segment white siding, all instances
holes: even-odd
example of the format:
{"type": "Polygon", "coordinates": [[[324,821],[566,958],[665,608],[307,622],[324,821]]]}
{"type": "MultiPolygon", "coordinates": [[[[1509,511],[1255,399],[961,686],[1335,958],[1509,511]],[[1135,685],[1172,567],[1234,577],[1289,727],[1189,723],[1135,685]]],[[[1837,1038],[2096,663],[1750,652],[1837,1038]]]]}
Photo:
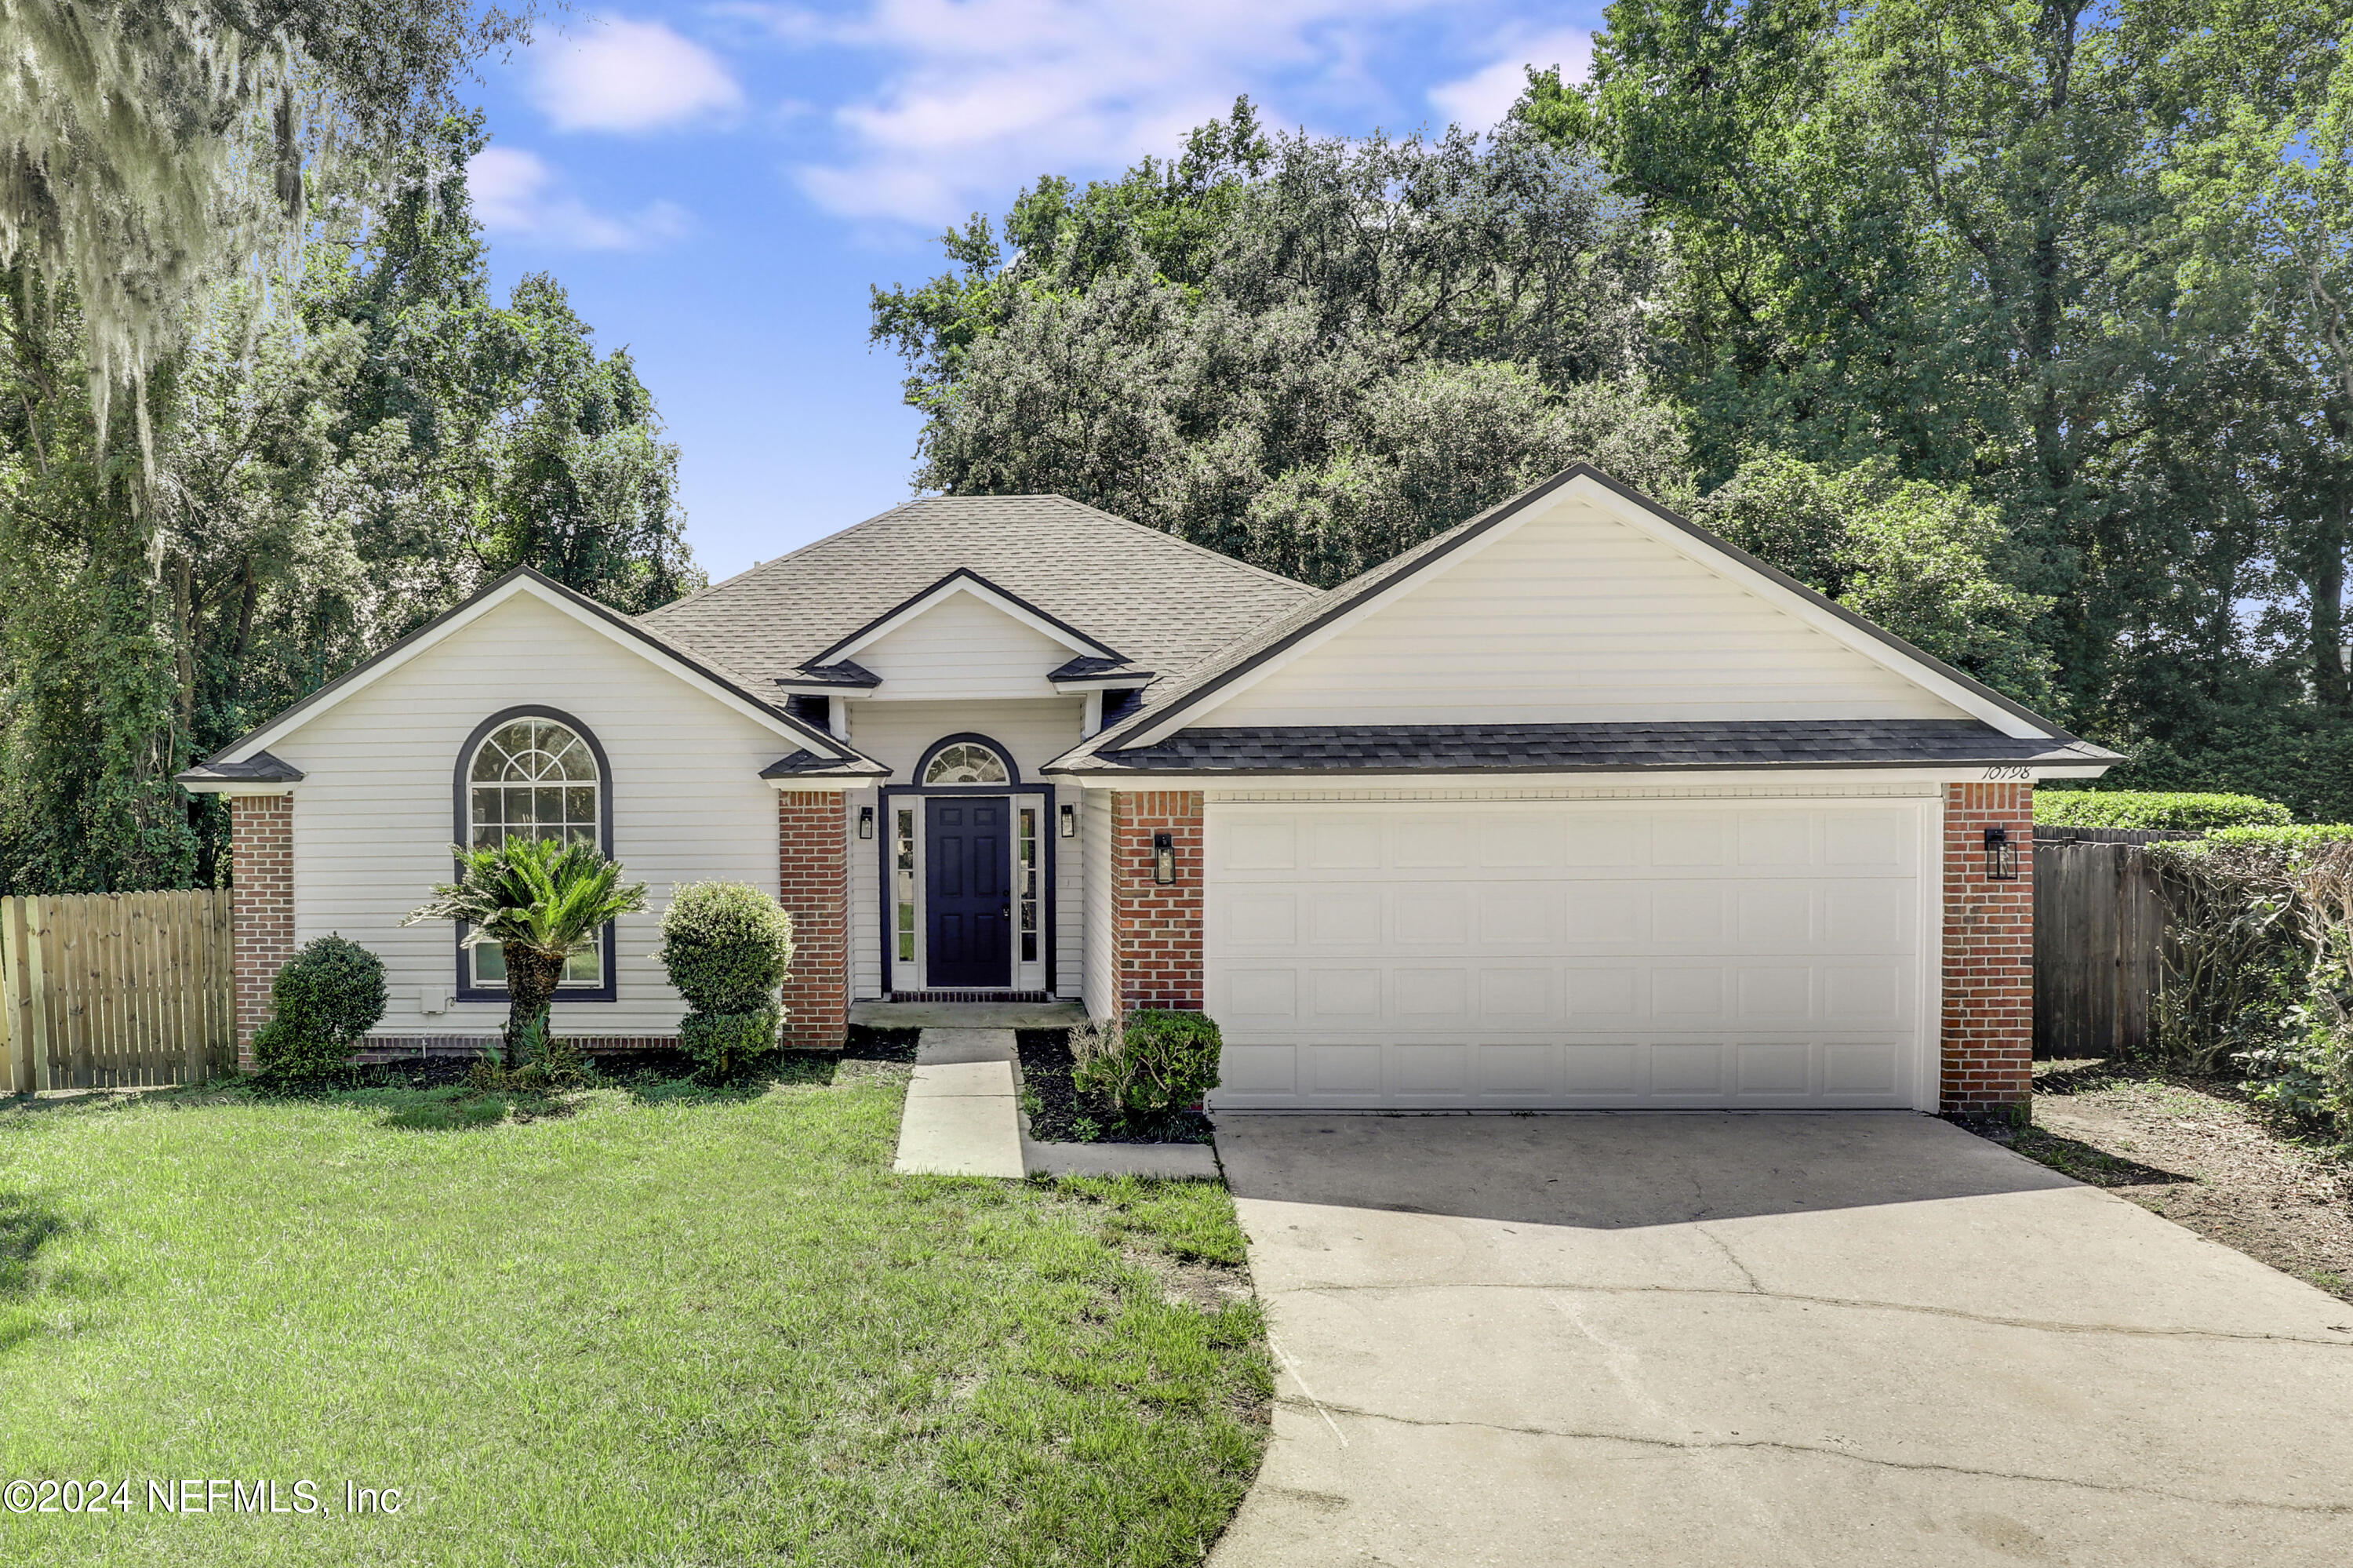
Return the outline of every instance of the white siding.
{"type": "Polygon", "coordinates": [[[1111,791],[1099,789],[1086,792],[1081,810],[1081,832],[1085,862],[1083,931],[1084,941],[1083,1002],[1089,1018],[1106,1018],[1113,1012],[1114,987],[1111,837],[1112,829],[1111,791]]]}
{"type": "Polygon", "coordinates": [[[677,881],[732,879],[776,891],[778,868],[775,792],[756,775],[792,745],[544,603],[522,595],[293,731],[272,749],[307,775],[294,796],[296,939],[339,932],[385,959],[391,1001],[379,1030],[389,1034],[492,1034],[501,1023],[502,1005],[470,1002],[429,1017],[418,1011],[421,988],[454,989],[453,934],[446,923],[401,927],[398,920],[450,874],[453,772],[465,738],[490,715],[518,705],[545,705],[573,715],[595,733],[610,763],[617,856],[649,888],[648,910],[618,923],[616,1003],[558,1003],[554,1028],[580,1034],[670,1033],[684,1010],[653,958],[657,919],[677,881]]]}
{"type": "Polygon", "coordinates": [[[913,783],[913,770],[936,742],[950,735],[978,734],[1008,749],[1024,783],[1035,782],[1043,765],[1079,743],[1082,702],[1079,696],[1050,696],[1043,700],[973,702],[883,703],[868,698],[852,701],[848,742],[863,754],[892,768],[891,784],[913,783]]]}
{"type": "Polygon", "coordinates": [[[1046,675],[1073,657],[1072,650],[965,592],[946,597],[913,619],[849,656],[882,679],[882,685],[862,700],[868,702],[1048,698],[1056,695],[1046,675]]]}
{"type": "Polygon", "coordinates": [[[849,935],[851,998],[872,999],[881,995],[881,869],[890,850],[892,824],[881,812],[879,792],[871,789],[847,792],[846,808],[850,886],[850,929],[849,935]],[[858,839],[855,826],[861,807],[877,810],[875,834],[871,842],[858,839]]]}
{"type": "Polygon", "coordinates": [[[1566,495],[1504,537],[1454,565],[1435,567],[1397,598],[1198,718],[1199,726],[1646,721],[1794,718],[1960,718],[1959,710],[1779,608],[1579,498],[1566,495]]]}

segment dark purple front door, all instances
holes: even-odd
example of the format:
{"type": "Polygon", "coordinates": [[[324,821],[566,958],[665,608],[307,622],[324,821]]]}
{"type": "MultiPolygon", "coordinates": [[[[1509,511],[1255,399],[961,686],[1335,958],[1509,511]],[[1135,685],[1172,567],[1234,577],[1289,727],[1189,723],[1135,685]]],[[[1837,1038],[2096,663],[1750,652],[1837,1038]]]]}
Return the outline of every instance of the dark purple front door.
{"type": "Polygon", "coordinates": [[[928,959],[926,984],[934,989],[1007,987],[1010,985],[1009,800],[995,797],[931,796],[926,800],[928,959]]]}

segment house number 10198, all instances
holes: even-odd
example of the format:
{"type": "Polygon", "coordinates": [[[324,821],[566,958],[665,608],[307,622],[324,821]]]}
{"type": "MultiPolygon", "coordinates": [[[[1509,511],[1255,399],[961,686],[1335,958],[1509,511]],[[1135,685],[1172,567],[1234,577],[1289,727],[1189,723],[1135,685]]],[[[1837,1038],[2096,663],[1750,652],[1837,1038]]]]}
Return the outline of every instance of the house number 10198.
{"type": "Polygon", "coordinates": [[[2031,779],[2031,768],[2023,766],[1989,766],[1984,768],[1982,777],[1985,780],[2026,781],[2031,779]]]}

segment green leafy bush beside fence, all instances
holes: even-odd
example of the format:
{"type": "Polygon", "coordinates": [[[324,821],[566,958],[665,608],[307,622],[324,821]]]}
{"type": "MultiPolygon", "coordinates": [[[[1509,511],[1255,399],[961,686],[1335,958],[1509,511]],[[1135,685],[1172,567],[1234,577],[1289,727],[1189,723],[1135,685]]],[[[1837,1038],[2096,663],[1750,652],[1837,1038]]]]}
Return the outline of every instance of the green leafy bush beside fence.
{"type": "Polygon", "coordinates": [[[2281,803],[2241,794],[2097,790],[2036,791],[2033,820],[2038,827],[2192,832],[2251,825],[2285,825],[2291,821],[2290,809],[2281,803]]]}
{"type": "Polygon", "coordinates": [[[2202,841],[2151,844],[2147,851],[2168,909],[2151,1022],[2151,1040],[2165,1058],[2205,1073],[2234,1062],[2249,1075],[2248,1087],[2259,1101],[2353,1138],[2353,827],[2325,825],[2304,828],[2246,828],[2218,832],[2202,841]]]}
{"type": "Polygon", "coordinates": [[[253,1047],[257,1067],[263,1076],[286,1083],[313,1082],[345,1068],[363,1036],[381,1019],[387,1001],[383,961],[367,948],[332,934],[306,943],[279,971],[271,984],[272,1015],[255,1034],[253,1047]]]}

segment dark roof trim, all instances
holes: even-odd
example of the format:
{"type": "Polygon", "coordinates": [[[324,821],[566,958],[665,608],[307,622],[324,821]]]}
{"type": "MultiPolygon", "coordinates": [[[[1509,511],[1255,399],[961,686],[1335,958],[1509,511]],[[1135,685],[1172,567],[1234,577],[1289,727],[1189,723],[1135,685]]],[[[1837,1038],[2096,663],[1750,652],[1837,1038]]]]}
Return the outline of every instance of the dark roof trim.
{"type": "Polygon", "coordinates": [[[219,764],[201,763],[175,776],[174,781],[185,785],[198,783],[215,784],[251,782],[255,783],[298,782],[305,777],[303,771],[264,750],[245,761],[219,764]]]}
{"type": "Polygon", "coordinates": [[[1558,724],[1309,726],[1187,729],[1154,745],[1106,757],[1079,758],[1067,774],[1322,775],[1339,777],[1388,773],[1505,774],[1746,769],[2105,766],[2120,759],[2117,754],[2078,741],[2009,736],[1982,723],[1912,720],[1729,720],[1558,724]]]}
{"type": "Polygon", "coordinates": [[[758,776],[765,780],[816,775],[871,777],[887,777],[890,770],[882,765],[862,758],[849,763],[840,758],[822,757],[805,748],[793,752],[763,768],[758,776]]]}
{"type": "Polygon", "coordinates": [[[362,676],[419,641],[431,637],[455,619],[522,577],[594,614],[600,620],[662,656],[690,670],[799,734],[842,754],[845,759],[866,760],[861,755],[832,739],[674,645],[645,630],[628,618],[524,565],[519,565],[391,645],[277,714],[217,751],[200,767],[207,768],[224,765],[214,762],[296,715],[325,704],[362,676]]]}
{"type": "Polygon", "coordinates": [[[1580,462],[1439,536],[1430,546],[1392,559],[1393,572],[1377,567],[1328,595],[1316,614],[1279,639],[1161,705],[1145,707],[1091,744],[1094,756],[1118,749],[1118,736],[1161,725],[1283,652],[1362,603],[1420,572],[1577,478],[1588,477],[1708,546],[1964,688],[2063,740],[2073,738],[2054,724],[1757,557],[1722,539],[1589,463],[1580,462]]]}
{"type": "Polygon", "coordinates": [[[879,628],[885,625],[917,604],[962,579],[972,582],[1061,631],[1103,657],[1124,663],[1124,657],[1095,638],[966,567],[958,567],[837,641],[802,667],[806,669],[827,665],[879,628]]]}
{"type": "Polygon", "coordinates": [[[782,685],[818,685],[846,688],[874,688],[882,683],[880,676],[849,661],[845,660],[828,664],[805,664],[793,675],[776,678],[776,683],[782,685]]]}

